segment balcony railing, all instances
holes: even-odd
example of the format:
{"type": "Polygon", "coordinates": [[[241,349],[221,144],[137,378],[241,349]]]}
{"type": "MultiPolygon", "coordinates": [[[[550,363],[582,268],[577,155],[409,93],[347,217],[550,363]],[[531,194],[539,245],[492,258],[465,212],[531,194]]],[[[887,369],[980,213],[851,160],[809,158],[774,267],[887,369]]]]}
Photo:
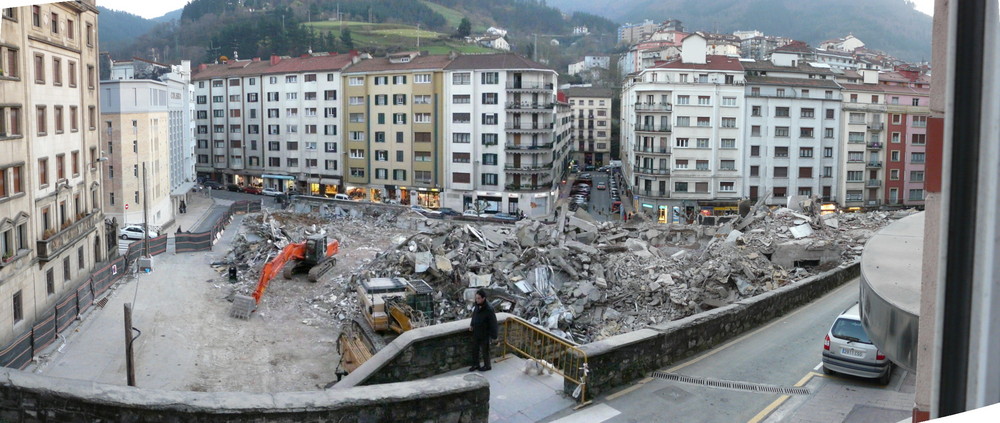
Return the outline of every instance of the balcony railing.
{"type": "Polygon", "coordinates": [[[509,90],[551,90],[555,87],[550,83],[532,82],[509,82],[506,87],[509,90]]]}
{"type": "Polygon", "coordinates": [[[883,200],[879,199],[868,199],[864,200],[865,207],[876,207],[881,205],[883,200]]]}
{"type": "Polygon", "coordinates": [[[550,110],[554,107],[554,103],[543,103],[521,102],[506,102],[506,108],[510,110],[550,110]]]}
{"type": "Polygon", "coordinates": [[[671,125],[651,125],[635,124],[635,131],[648,132],[663,132],[668,133],[672,131],[671,125]]]}
{"type": "Polygon", "coordinates": [[[527,123],[509,123],[505,124],[505,129],[509,131],[544,131],[553,129],[554,125],[553,123],[540,123],[531,122],[527,123]]]}
{"type": "Polygon", "coordinates": [[[884,126],[884,123],[880,122],[870,122],[872,123],[868,123],[868,129],[871,131],[879,131],[883,130],[884,126]]]}
{"type": "Polygon", "coordinates": [[[870,179],[866,181],[865,186],[867,187],[876,188],[881,186],[881,181],[877,179],[870,179]]]}
{"type": "Polygon", "coordinates": [[[880,161],[869,161],[868,163],[867,161],[866,167],[871,168],[881,168],[882,166],[882,162],[880,161]]]}
{"type": "Polygon", "coordinates": [[[633,147],[633,151],[637,153],[654,154],[664,154],[668,155],[671,154],[670,147],[646,147],[637,145],[633,147]]]}
{"type": "Polygon", "coordinates": [[[533,172],[544,171],[548,171],[552,170],[553,166],[551,163],[546,164],[523,164],[519,165],[511,164],[505,164],[505,170],[513,172],[522,171],[533,172]]]}
{"type": "Polygon", "coordinates": [[[867,144],[867,148],[871,150],[879,150],[883,148],[883,144],[880,142],[870,142],[867,144]]]}
{"type": "Polygon", "coordinates": [[[36,242],[37,257],[41,261],[48,261],[56,258],[58,254],[70,247],[77,241],[96,229],[98,223],[103,224],[101,220],[101,213],[94,211],[70,224],[60,231],[51,234],[46,238],[36,242]]]}
{"type": "Polygon", "coordinates": [[[509,184],[505,186],[506,191],[519,192],[529,192],[546,191],[552,188],[551,182],[550,184],[523,184],[519,185],[513,184],[509,184]]]}
{"type": "Polygon", "coordinates": [[[660,191],[656,190],[640,190],[636,189],[638,190],[633,190],[633,194],[645,197],[669,198],[669,192],[660,191]]]}
{"type": "Polygon", "coordinates": [[[635,111],[656,112],[672,112],[672,103],[643,103],[639,102],[635,104],[635,111]]]}
{"type": "Polygon", "coordinates": [[[505,149],[516,150],[534,150],[551,149],[555,143],[551,143],[537,144],[505,144],[505,149]]]}
{"type": "Polygon", "coordinates": [[[670,169],[659,169],[647,168],[638,166],[634,166],[633,169],[634,173],[650,175],[670,175],[670,169]]]}

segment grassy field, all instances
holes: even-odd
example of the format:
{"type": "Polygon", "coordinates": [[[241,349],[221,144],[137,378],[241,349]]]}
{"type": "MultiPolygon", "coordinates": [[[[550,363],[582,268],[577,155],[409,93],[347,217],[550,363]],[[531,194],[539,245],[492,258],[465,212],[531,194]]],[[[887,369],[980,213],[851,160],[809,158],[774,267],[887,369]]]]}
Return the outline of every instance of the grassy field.
{"type": "MultiPolygon", "coordinates": [[[[449,38],[447,34],[424,30],[419,30],[413,26],[402,24],[356,22],[344,21],[342,26],[351,30],[352,38],[356,47],[363,48],[393,47],[416,48],[416,39],[420,37],[420,50],[426,50],[433,54],[446,54],[452,51],[457,51],[463,53],[488,53],[494,50],[476,45],[468,44],[449,38]]],[[[321,32],[332,32],[338,36],[342,23],[334,21],[325,21],[306,24],[321,32]]],[[[454,10],[443,8],[445,9],[457,14],[454,10]]],[[[461,15],[457,18],[461,20],[461,15]]]]}
{"type": "Polygon", "coordinates": [[[449,28],[457,29],[463,17],[461,13],[453,9],[434,3],[424,0],[420,0],[420,2],[427,6],[445,18],[449,28]]]}

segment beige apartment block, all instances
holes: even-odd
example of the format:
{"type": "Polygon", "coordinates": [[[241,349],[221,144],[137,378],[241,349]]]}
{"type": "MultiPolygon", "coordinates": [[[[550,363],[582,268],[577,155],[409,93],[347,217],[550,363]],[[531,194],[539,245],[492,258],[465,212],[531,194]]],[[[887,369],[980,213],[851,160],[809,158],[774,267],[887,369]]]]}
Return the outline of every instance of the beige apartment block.
{"type": "Polygon", "coordinates": [[[574,132],[573,157],[576,163],[583,169],[589,166],[599,167],[609,164],[611,157],[611,107],[614,91],[610,89],[586,87],[572,87],[564,91],[572,111],[574,132]]]}
{"type": "Polygon", "coordinates": [[[422,56],[413,51],[360,61],[343,71],[343,84],[346,104],[342,119],[345,130],[345,157],[344,182],[346,193],[354,199],[366,199],[377,202],[386,201],[438,208],[441,204],[441,193],[444,189],[442,136],[443,126],[441,97],[443,90],[443,69],[452,59],[448,56],[422,56]]]}
{"type": "Polygon", "coordinates": [[[29,332],[35,323],[44,319],[58,301],[72,292],[109,253],[100,201],[101,196],[97,116],[97,10],[94,0],[82,0],[3,9],[0,21],[0,157],[0,348],[29,332]]]}
{"type": "Polygon", "coordinates": [[[114,80],[101,82],[101,130],[103,137],[102,149],[107,159],[103,179],[105,190],[103,207],[107,216],[116,219],[120,226],[145,223],[155,227],[163,227],[174,221],[175,211],[170,200],[170,185],[168,124],[169,120],[167,86],[164,82],[149,80],[114,80]]]}

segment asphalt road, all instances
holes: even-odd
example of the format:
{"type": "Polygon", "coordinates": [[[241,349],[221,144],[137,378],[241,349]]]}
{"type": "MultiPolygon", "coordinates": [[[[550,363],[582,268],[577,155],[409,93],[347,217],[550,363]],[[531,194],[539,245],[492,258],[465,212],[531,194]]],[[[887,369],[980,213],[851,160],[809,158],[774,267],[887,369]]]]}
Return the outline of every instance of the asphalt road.
{"type": "MultiPolygon", "coordinates": [[[[832,292],[748,334],[666,369],[660,370],[675,374],[713,380],[734,381],[784,387],[791,387],[820,373],[821,351],[824,337],[834,318],[858,300],[858,281],[854,280],[832,292]]],[[[650,378],[597,400],[621,413],[610,419],[602,420],[610,423],[679,421],[688,422],[743,422],[754,421],[762,411],[772,406],[783,395],[746,390],[719,388],[690,383],[650,378]]],[[[879,390],[888,390],[870,381],[846,377],[842,378],[823,378],[825,383],[841,383],[879,390]]],[[[897,368],[892,385],[897,385],[901,371],[897,368]]],[[[789,402],[800,404],[808,399],[797,398],[789,402]]]]}
{"type": "Polygon", "coordinates": [[[611,197],[611,193],[609,183],[609,174],[605,172],[593,171],[588,173],[592,176],[591,187],[591,196],[587,204],[588,210],[593,217],[599,221],[616,220],[618,218],[610,215],[611,197]],[[603,190],[596,189],[599,184],[604,184],[607,188],[603,190]]]}

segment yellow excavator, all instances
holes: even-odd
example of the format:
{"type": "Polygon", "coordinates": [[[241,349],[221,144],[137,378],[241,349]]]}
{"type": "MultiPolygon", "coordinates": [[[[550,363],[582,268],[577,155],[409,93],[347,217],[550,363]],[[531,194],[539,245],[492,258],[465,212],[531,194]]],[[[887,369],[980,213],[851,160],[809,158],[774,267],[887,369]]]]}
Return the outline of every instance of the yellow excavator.
{"type": "Polygon", "coordinates": [[[427,325],[434,313],[433,290],[424,280],[409,280],[399,277],[390,278],[371,278],[358,281],[356,290],[363,318],[355,318],[350,326],[345,328],[338,338],[338,350],[342,358],[337,371],[338,379],[353,371],[385,346],[385,340],[381,334],[401,334],[411,329],[427,325]]]}

